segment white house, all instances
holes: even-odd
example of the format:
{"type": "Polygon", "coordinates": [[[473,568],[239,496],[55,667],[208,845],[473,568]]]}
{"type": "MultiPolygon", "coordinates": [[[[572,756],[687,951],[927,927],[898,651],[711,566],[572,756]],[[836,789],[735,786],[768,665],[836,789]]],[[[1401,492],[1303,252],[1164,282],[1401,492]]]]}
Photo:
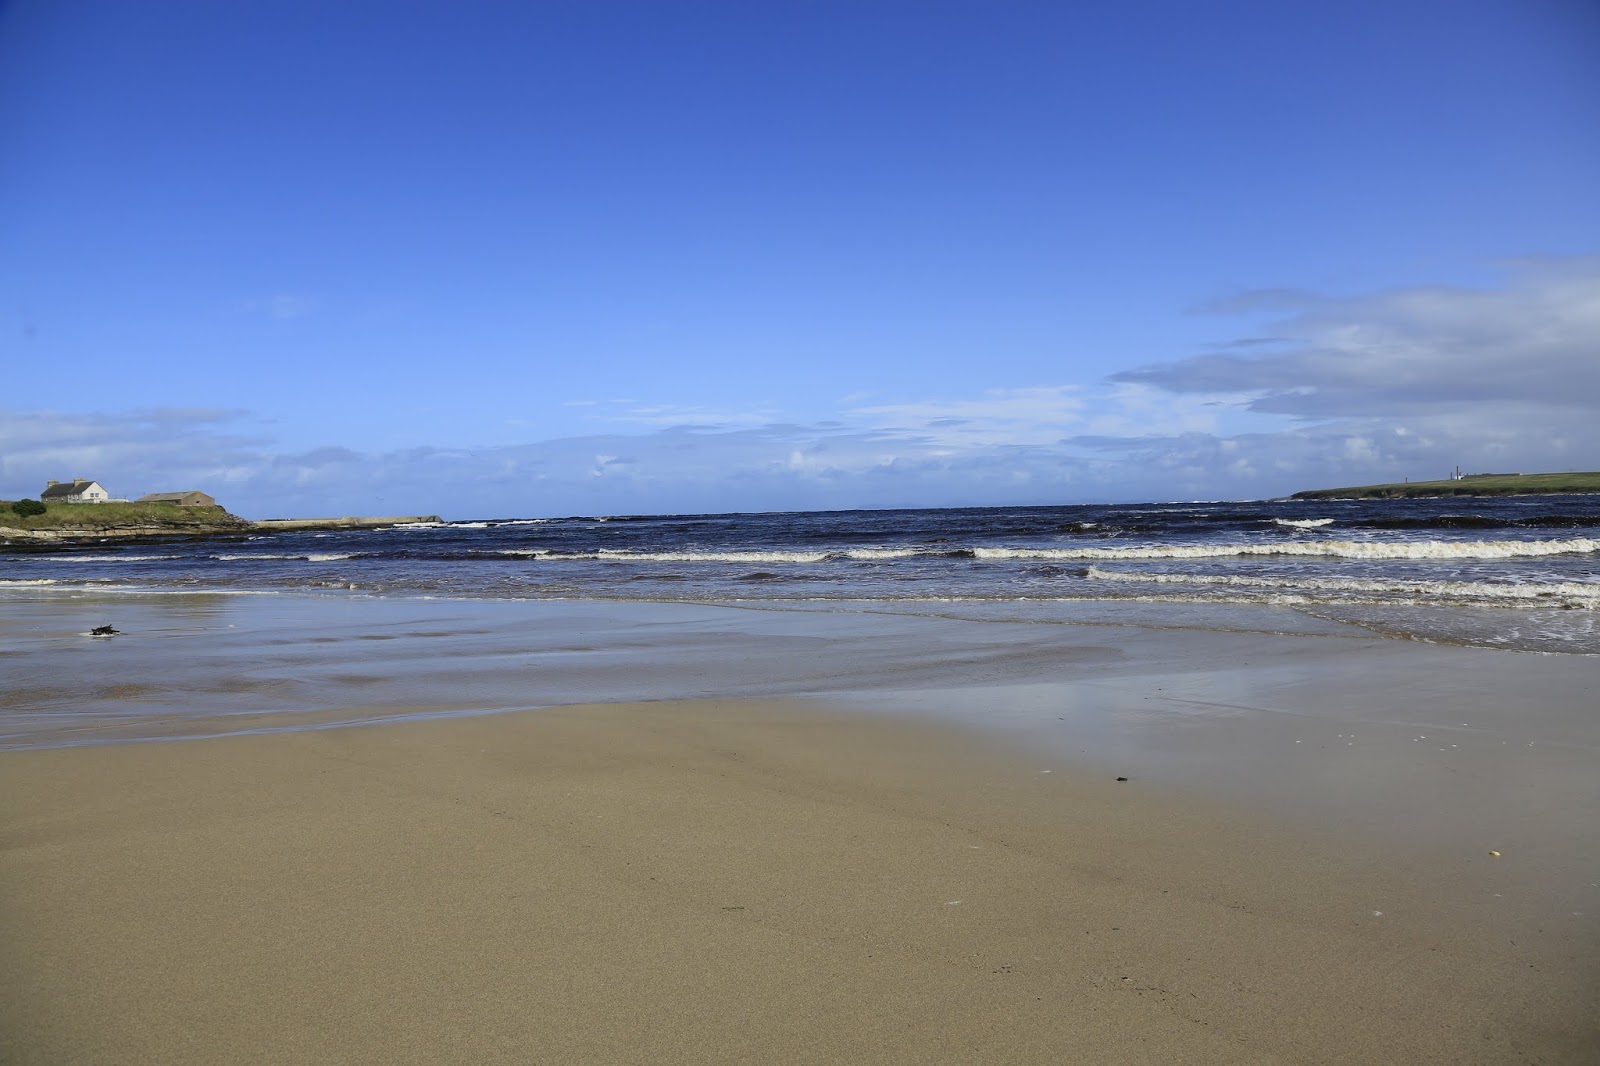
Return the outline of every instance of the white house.
{"type": "Polygon", "coordinates": [[[80,503],[99,503],[108,502],[111,498],[107,490],[98,483],[87,479],[77,478],[70,482],[61,482],[54,480],[48,480],[46,489],[39,495],[42,502],[80,503]]]}

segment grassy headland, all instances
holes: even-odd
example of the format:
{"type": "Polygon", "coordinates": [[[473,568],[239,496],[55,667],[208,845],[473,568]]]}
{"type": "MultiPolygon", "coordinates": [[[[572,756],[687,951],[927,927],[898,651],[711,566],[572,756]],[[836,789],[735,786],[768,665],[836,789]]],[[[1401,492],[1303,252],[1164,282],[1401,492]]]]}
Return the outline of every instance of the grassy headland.
{"type": "Polygon", "coordinates": [[[1325,499],[1404,498],[1454,496],[1483,496],[1600,493],[1600,471],[1582,472],[1475,476],[1465,478],[1298,491],[1289,498],[1305,500],[1325,499]]]}
{"type": "Polygon", "coordinates": [[[182,507],[169,503],[114,503],[92,504],[46,503],[44,513],[24,516],[14,512],[11,501],[0,501],[0,539],[28,541],[69,539],[83,537],[187,535],[197,536],[246,532],[253,528],[252,524],[218,507],[182,507]]]}

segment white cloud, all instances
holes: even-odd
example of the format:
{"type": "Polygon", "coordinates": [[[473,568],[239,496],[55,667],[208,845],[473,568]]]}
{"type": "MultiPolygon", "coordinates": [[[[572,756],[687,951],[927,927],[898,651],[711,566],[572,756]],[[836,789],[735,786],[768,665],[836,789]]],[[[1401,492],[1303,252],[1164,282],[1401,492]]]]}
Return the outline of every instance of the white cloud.
{"type": "Polygon", "coordinates": [[[1600,259],[1520,260],[1508,266],[1509,284],[1500,290],[1420,286],[1343,299],[1321,299],[1301,294],[1291,303],[1275,292],[1264,303],[1245,296],[1220,308],[1229,311],[1264,309],[1294,312],[1268,324],[1272,343],[1253,335],[1230,349],[1116,374],[1118,381],[1139,383],[1181,394],[1230,394],[1253,411],[1314,418],[1504,409],[1530,405],[1555,408],[1592,407],[1600,393],[1600,259]]]}
{"type": "Polygon", "coordinates": [[[905,402],[851,407],[843,413],[848,417],[886,431],[916,437],[947,446],[979,446],[1005,444],[1049,444],[1060,440],[1082,418],[1086,402],[1079,387],[1072,384],[987,390],[979,397],[905,402]]]}
{"type": "MultiPolygon", "coordinates": [[[[1224,402],[1242,411],[1294,420],[1275,432],[1238,435],[1266,493],[1290,485],[1344,484],[1445,476],[1457,463],[1469,470],[1531,470],[1600,469],[1600,258],[1526,259],[1508,264],[1506,286],[1494,290],[1419,286],[1336,300],[1278,290],[1251,295],[1210,310],[1290,312],[1266,324],[1270,340],[1257,333],[1218,352],[1140,368],[1115,377],[1180,397],[1224,402]]],[[[1181,467],[1195,479],[1214,458],[1199,437],[1152,435],[1148,440],[1099,440],[1094,445],[1139,461],[1181,467]]]]}
{"type": "Polygon", "coordinates": [[[733,410],[674,404],[641,404],[634,399],[619,400],[591,400],[569,401],[562,406],[593,408],[597,412],[587,416],[591,421],[650,427],[693,427],[715,429],[765,425],[777,420],[778,411],[770,406],[733,410]]]}

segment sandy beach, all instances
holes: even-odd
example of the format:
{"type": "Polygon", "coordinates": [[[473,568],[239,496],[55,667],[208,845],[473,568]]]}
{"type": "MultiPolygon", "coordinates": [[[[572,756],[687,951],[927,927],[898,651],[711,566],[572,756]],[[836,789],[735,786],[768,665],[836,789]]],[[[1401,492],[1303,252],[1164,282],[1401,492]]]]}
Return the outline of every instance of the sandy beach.
{"type": "Polygon", "coordinates": [[[76,633],[103,605],[79,601],[5,617],[8,751],[0,752],[0,884],[5,895],[2,1060],[15,1063],[340,1062],[1594,1062],[1600,1055],[1600,792],[1593,660],[1443,647],[1322,632],[1052,625],[684,607],[237,600],[179,610],[173,597],[124,623],[132,640],[87,644],[76,633]],[[55,679],[28,696],[21,677],[55,679]]]}

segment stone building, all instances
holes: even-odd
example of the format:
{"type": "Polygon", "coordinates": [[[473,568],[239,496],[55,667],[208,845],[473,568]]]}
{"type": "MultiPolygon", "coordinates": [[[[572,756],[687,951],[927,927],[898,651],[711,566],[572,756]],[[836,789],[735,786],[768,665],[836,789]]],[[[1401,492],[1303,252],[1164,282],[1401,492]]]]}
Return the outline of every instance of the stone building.
{"type": "Polygon", "coordinates": [[[216,500],[208,494],[195,490],[179,492],[167,492],[147,494],[137,499],[135,503],[172,503],[182,507],[216,507],[216,500]]]}

